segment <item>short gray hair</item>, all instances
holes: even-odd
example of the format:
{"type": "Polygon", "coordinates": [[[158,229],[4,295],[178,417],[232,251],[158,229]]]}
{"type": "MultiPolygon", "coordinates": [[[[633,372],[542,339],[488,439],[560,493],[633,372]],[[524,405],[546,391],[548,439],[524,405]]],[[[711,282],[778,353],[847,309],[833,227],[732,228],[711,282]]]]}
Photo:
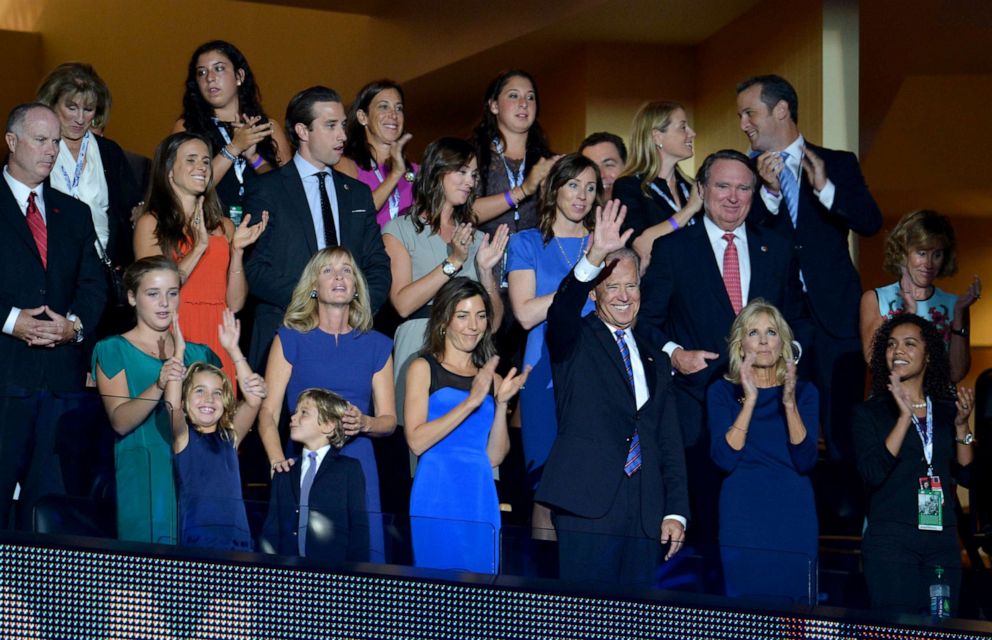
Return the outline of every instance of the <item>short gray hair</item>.
{"type": "Polygon", "coordinates": [[[33,102],[29,103],[25,103],[15,106],[11,111],[8,117],[5,131],[17,135],[23,130],[23,125],[27,115],[31,111],[35,109],[42,109],[56,116],[54,111],[47,105],[40,102],[33,102]]]}

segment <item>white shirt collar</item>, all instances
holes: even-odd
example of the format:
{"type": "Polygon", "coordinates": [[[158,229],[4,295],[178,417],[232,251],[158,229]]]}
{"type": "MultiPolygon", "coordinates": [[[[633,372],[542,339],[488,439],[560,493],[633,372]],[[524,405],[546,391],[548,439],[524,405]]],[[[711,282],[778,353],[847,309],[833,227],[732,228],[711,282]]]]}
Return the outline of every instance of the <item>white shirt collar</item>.
{"type": "Polygon", "coordinates": [[[307,160],[297,151],[294,155],[293,161],[302,179],[310,178],[315,174],[324,171],[331,175],[332,167],[319,168],[307,160]]]}
{"type": "MultiPolygon", "coordinates": [[[[703,217],[704,226],[711,244],[716,245],[717,241],[723,242],[723,234],[728,233],[716,225],[708,215],[703,217]]],[[[742,223],[731,232],[737,238],[746,241],[745,223],[742,223]]]]}

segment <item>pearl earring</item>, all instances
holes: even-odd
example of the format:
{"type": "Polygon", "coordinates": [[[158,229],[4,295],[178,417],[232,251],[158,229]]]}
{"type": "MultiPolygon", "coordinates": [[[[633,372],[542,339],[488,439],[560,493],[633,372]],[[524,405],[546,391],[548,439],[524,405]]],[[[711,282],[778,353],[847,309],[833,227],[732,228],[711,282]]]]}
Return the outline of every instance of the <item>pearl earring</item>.
{"type": "Polygon", "coordinates": [[[317,293],[316,289],[312,289],[310,293],[310,298],[312,299],[316,299],[317,297],[317,293]]]}

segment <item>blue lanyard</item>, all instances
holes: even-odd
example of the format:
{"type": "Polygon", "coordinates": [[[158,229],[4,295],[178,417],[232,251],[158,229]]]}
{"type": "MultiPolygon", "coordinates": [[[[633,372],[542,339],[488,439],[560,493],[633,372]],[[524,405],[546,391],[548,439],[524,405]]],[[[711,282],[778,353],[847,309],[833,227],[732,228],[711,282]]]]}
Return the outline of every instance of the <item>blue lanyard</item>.
{"type": "MultiPolygon", "coordinates": [[[[244,196],[244,180],[243,176],[247,163],[243,157],[238,156],[233,163],[236,177],[240,185],[239,190],[239,196],[244,196]]],[[[213,117],[212,120],[217,126],[220,133],[226,145],[231,143],[231,138],[226,129],[218,118],[213,117]]]]}
{"type": "MultiPolygon", "coordinates": [[[[390,194],[388,198],[388,204],[391,221],[397,217],[399,210],[400,197],[401,198],[397,183],[397,185],[390,194]]],[[[384,178],[375,160],[373,158],[371,161],[373,171],[376,177],[379,181],[380,185],[384,182],[384,178]]]]}
{"type": "MultiPolygon", "coordinates": [[[[649,184],[652,190],[669,204],[673,211],[673,213],[681,210],[681,209],[668,194],[664,193],[653,181],[649,184]]],[[[677,183],[682,194],[684,202],[688,203],[689,197],[688,187],[683,183],[677,183]]]]}
{"type": "Polygon", "coordinates": [[[933,426],[932,403],[930,397],[926,396],[926,407],[925,430],[919,418],[914,414],[911,416],[912,422],[922,442],[923,446],[925,459],[928,466],[928,475],[933,476],[932,457],[933,459],[933,426]]]}
{"type": "Polygon", "coordinates": [[[81,177],[81,173],[85,162],[85,158],[87,150],[92,133],[88,130],[84,135],[76,163],[74,173],[71,179],[66,171],[64,166],[60,166],[63,177],[66,183],[69,195],[78,199],[78,189],[81,177]]]}

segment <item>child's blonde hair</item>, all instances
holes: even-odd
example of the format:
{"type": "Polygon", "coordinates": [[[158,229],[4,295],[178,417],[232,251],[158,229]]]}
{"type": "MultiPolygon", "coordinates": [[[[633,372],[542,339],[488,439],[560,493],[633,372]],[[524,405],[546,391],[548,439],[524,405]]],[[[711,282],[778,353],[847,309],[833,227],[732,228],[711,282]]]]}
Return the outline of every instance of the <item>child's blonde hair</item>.
{"type": "MultiPolygon", "coordinates": [[[[217,426],[222,438],[237,447],[237,434],[233,426],[233,420],[236,410],[236,402],[232,385],[228,377],[220,368],[205,362],[196,362],[189,367],[183,381],[182,392],[182,403],[184,412],[188,418],[189,414],[187,404],[187,399],[193,388],[193,380],[198,373],[207,373],[215,375],[221,379],[223,388],[222,395],[223,412],[217,426]]],[[[199,427],[193,423],[193,427],[199,431],[199,427]]]]}
{"type": "Polygon", "coordinates": [[[348,439],[343,430],[341,423],[342,417],[347,412],[348,403],[339,395],[330,390],[319,388],[308,388],[301,392],[297,399],[297,407],[306,400],[312,402],[317,411],[319,422],[332,424],[334,428],[327,436],[329,444],[336,449],[341,449],[346,443],[348,439]]]}

